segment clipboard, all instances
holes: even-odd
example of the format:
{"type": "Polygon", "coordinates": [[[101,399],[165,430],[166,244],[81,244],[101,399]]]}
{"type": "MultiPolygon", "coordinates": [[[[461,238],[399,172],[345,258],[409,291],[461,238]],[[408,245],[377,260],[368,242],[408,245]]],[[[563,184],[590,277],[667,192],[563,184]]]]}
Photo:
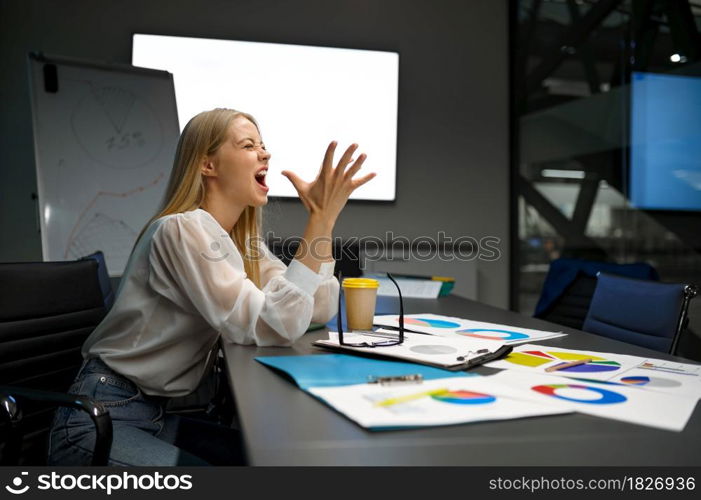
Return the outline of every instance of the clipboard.
{"type": "Polygon", "coordinates": [[[434,362],[422,356],[412,355],[405,352],[398,353],[394,346],[388,347],[361,348],[349,346],[341,345],[330,340],[318,340],[312,343],[313,346],[338,352],[373,358],[402,360],[434,367],[440,368],[451,371],[464,371],[489,362],[503,358],[512,351],[513,346],[505,344],[495,350],[480,354],[480,351],[475,351],[480,355],[460,361],[459,356],[455,357],[455,361],[451,363],[443,362],[434,362]]]}

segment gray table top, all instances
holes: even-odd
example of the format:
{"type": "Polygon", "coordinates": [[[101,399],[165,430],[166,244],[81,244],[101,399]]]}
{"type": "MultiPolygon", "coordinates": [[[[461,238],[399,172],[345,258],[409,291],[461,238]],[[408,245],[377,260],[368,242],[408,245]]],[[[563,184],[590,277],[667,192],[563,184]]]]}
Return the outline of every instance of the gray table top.
{"type": "MultiPolygon", "coordinates": [[[[224,348],[229,377],[239,413],[249,461],[253,465],[513,465],[554,465],[563,466],[604,465],[647,466],[701,465],[701,410],[698,406],[683,432],[679,433],[580,414],[572,414],[441,427],[379,432],[367,431],[299,388],[289,379],[253,359],[258,356],[290,355],[328,352],[310,345],[315,340],[328,337],[325,329],[306,334],[291,347],[259,347],[227,344],[224,348]]],[[[458,297],[450,296],[435,300],[405,299],[405,313],[434,313],[531,328],[567,332],[568,336],[544,341],[546,345],[685,361],[665,354],[553,324],[458,297]]],[[[486,375],[497,371],[484,366],[474,370],[486,375]]]]}

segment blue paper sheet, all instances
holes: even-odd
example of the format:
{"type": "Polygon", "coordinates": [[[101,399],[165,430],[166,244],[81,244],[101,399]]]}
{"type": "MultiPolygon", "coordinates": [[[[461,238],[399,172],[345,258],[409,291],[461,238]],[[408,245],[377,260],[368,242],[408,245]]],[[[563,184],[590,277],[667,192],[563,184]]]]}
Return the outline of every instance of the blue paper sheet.
{"type": "Polygon", "coordinates": [[[368,377],[380,377],[416,374],[421,374],[425,380],[452,377],[476,376],[477,374],[462,372],[455,372],[418,364],[395,361],[388,361],[342,354],[319,354],[315,355],[291,356],[271,356],[255,357],[256,361],[285,372],[290,375],[301,389],[306,390],[310,387],[328,387],[368,383],[368,377]]]}

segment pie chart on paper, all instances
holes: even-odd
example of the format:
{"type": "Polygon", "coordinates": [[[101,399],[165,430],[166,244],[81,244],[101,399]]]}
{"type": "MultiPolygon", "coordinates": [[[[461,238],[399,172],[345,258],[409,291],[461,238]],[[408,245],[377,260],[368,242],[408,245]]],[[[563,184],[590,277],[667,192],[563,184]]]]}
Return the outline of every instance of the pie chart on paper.
{"type": "Polygon", "coordinates": [[[532,387],[532,390],[541,394],[568,401],[580,403],[600,405],[605,404],[613,404],[625,402],[628,399],[623,395],[613,391],[589,386],[576,384],[545,384],[532,387]]]}
{"type": "Polygon", "coordinates": [[[522,340],[530,338],[530,336],[526,334],[507,330],[493,329],[472,328],[470,329],[460,330],[456,332],[460,335],[470,337],[482,339],[503,341],[522,340]]]}
{"type": "Polygon", "coordinates": [[[680,387],[682,384],[678,381],[659,377],[637,376],[627,376],[622,378],[618,381],[624,384],[652,388],[667,388],[680,387]]]}
{"type": "Polygon", "coordinates": [[[460,324],[458,323],[430,318],[405,318],[404,322],[406,324],[425,327],[438,328],[443,328],[450,329],[459,328],[460,324]]]}
{"type": "Polygon", "coordinates": [[[495,401],[496,397],[486,394],[463,390],[456,390],[430,396],[435,400],[444,403],[464,405],[475,405],[491,403],[495,401]]]}
{"type": "Polygon", "coordinates": [[[523,351],[509,354],[504,360],[516,364],[535,368],[547,364],[551,363],[556,360],[560,360],[564,363],[586,359],[592,359],[587,363],[558,370],[561,373],[591,373],[616,371],[622,366],[617,362],[593,355],[574,353],[551,351],[523,351]]]}

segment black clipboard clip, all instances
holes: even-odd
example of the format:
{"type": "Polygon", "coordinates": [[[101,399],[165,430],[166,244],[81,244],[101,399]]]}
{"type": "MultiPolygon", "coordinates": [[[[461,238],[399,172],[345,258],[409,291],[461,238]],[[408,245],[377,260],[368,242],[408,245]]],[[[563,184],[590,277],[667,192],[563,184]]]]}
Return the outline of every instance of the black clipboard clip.
{"type": "Polygon", "coordinates": [[[481,365],[490,361],[500,359],[505,356],[512,352],[514,346],[508,345],[504,345],[495,351],[484,354],[467,360],[465,364],[465,368],[470,368],[481,365]]]}

